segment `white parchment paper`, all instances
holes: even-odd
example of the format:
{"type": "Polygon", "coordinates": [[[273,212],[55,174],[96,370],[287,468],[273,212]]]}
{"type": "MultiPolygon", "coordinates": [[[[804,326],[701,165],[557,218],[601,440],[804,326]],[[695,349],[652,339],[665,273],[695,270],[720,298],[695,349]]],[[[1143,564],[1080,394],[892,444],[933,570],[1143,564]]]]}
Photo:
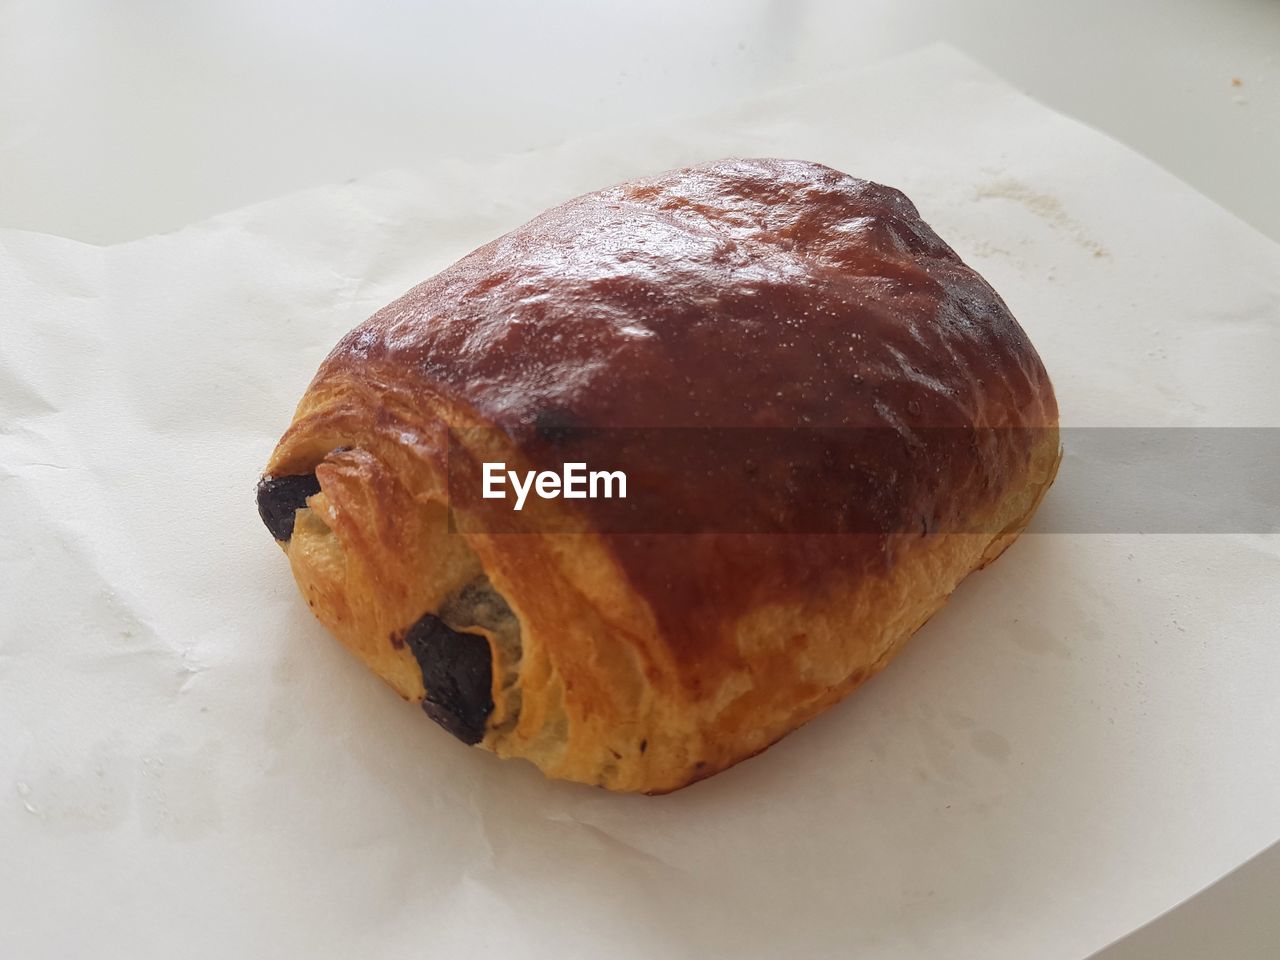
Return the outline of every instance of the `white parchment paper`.
{"type": "Polygon", "coordinates": [[[943,236],[1003,293],[1045,359],[1069,425],[1280,425],[1280,249],[1128,149],[1025,98],[954,52],[933,48],[872,70],[748,104],[727,115],[624,131],[480,165],[444,162],[265,203],[161,236],[104,249],[11,230],[0,235],[0,957],[643,957],[1080,958],[1172,906],[1280,836],[1280,542],[1265,536],[1030,535],[963,586],[882,677],[763,756],[669,798],[624,797],[545,780],[530,766],[464,748],[366,672],[314,623],[253,507],[254,480],[318,363],[341,334],[412,284],[551,204],[620,178],[729,154],[807,157],[904,188],[943,236]]]}

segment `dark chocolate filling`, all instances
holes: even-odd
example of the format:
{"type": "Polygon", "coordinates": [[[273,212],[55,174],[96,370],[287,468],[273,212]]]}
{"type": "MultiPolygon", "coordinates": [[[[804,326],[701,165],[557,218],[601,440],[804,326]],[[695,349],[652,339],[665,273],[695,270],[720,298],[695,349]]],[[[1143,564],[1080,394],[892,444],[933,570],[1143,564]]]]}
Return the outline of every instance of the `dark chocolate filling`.
{"type": "Polygon", "coordinates": [[[479,635],[455,632],[434,614],[425,614],[406,631],[404,639],[420,665],[426,693],[422,706],[428,716],[467,745],[478,743],[485,734],[486,722],[494,706],[492,695],[492,656],[487,638],[479,635]]]}
{"type": "Polygon", "coordinates": [[[320,486],[314,474],[277,477],[264,477],[257,486],[257,501],[259,514],[267,528],[277,541],[288,541],[292,536],[296,510],[306,507],[306,499],[320,491],[320,486]]]}

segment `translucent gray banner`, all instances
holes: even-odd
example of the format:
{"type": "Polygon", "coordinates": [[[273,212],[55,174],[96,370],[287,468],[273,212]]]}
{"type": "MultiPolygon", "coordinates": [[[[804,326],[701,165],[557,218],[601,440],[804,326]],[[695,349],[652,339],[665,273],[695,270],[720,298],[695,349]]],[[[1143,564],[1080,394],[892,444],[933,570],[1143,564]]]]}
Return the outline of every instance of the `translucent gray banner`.
{"type": "MultiPolygon", "coordinates": [[[[988,527],[1008,520],[999,510],[1002,498],[1031,495],[1008,479],[1042,467],[1054,448],[1052,432],[1036,429],[972,428],[730,428],[616,429],[580,428],[557,421],[552,428],[536,426],[516,438],[496,429],[465,429],[450,435],[449,488],[454,529],[499,533],[596,531],[605,533],[868,534],[999,532],[988,527]]],[[[1057,475],[1029,529],[1036,533],[1280,533],[1280,428],[1064,428],[1057,434],[1063,454],[1057,475]]]]}

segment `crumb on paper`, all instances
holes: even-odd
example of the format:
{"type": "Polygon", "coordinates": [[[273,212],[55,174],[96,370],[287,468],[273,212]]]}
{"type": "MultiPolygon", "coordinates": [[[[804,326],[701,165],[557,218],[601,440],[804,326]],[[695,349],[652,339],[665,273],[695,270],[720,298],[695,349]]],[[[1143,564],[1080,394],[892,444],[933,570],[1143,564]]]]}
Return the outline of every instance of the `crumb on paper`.
{"type": "Polygon", "coordinates": [[[1244,80],[1238,76],[1233,76],[1231,79],[1231,85],[1238,88],[1243,86],[1244,80]]]}
{"type": "Polygon", "coordinates": [[[1001,178],[978,187],[975,193],[977,199],[1002,199],[1018,203],[1053,227],[1065,230],[1077,244],[1097,258],[1104,258],[1110,255],[1104,246],[1087,235],[1082,225],[1067,214],[1059,200],[1050,194],[1039,192],[1024,183],[1012,178],[1001,178]]]}
{"type": "Polygon", "coordinates": [[[985,240],[980,239],[971,241],[970,245],[974,253],[978,256],[985,258],[1002,257],[1010,259],[1015,259],[1014,254],[1007,249],[991,243],[985,240]]]}

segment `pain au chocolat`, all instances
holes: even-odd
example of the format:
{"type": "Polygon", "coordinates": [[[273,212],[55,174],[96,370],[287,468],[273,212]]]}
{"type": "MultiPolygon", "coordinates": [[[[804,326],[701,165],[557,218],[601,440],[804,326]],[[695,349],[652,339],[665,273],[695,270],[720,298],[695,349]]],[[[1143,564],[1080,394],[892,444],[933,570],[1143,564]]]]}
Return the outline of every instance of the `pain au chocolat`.
{"type": "Polygon", "coordinates": [[[341,341],[317,372],[257,486],[260,515],[286,554],[306,603],[332,633],[391,686],[463,742],[534,762],[546,775],[626,791],[661,793],[683,787],[756,754],[829,707],[883,667],[969,573],[997,557],[1022,531],[1054,478],[1059,458],[1056,397],[1038,355],[1000,297],[937,236],[902,193],[811,162],[735,158],[631,181],[566,202],[475,251],[378,312],[341,341]],[[561,440],[574,459],[626,473],[627,499],[545,499],[526,513],[470,494],[476,463],[554,464],[561,440]],[[721,437],[766,437],[746,454],[721,437]]]}

